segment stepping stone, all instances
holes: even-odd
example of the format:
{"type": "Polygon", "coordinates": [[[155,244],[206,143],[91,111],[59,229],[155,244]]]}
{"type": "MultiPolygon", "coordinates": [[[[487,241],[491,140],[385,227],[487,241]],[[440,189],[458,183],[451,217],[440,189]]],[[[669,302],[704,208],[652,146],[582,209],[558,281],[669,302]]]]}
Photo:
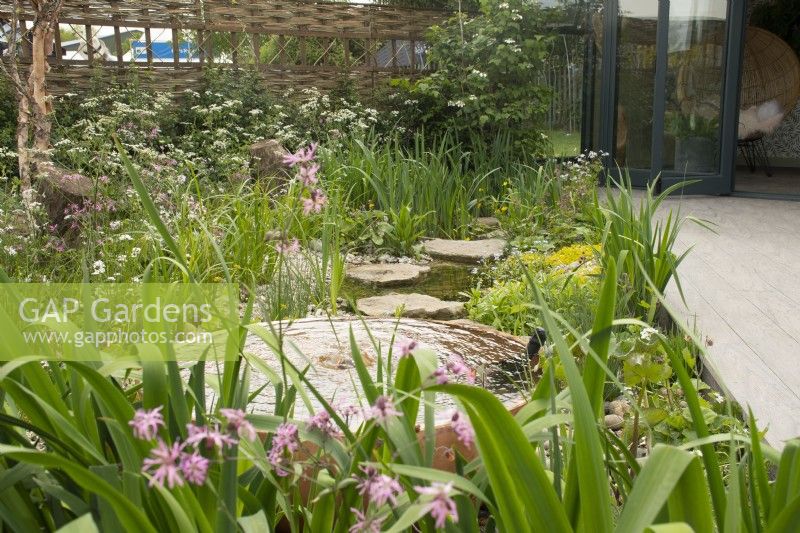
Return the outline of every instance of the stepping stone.
{"type": "Polygon", "coordinates": [[[458,240],[434,239],[425,242],[424,245],[425,252],[434,258],[449,261],[463,263],[477,263],[503,254],[506,244],[504,239],[496,239],[473,240],[474,241],[458,240]]]}
{"type": "Polygon", "coordinates": [[[417,281],[431,271],[430,267],[411,264],[395,263],[391,264],[381,263],[348,267],[347,272],[347,277],[363,283],[381,287],[387,287],[408,284],[417,281]]]}
{"type": "Polygon", "coordinates": [[[495,229],[500,227],[500,221],[495,217],[478,217],[476,220],[477,223],[488,228],[495,229]]]}
{"type": "Polygon", "coordinates": [[[411,294],[390,294],[359,299],[356,306],[364,315],[372,317],[395,317],[397,308],[403,308],[402,316],[412,318],[423,318],[443,320],[459,319],[465,315],[465,308],[463,302],[445,301],[428,295],[413,293],[411,294]]]}

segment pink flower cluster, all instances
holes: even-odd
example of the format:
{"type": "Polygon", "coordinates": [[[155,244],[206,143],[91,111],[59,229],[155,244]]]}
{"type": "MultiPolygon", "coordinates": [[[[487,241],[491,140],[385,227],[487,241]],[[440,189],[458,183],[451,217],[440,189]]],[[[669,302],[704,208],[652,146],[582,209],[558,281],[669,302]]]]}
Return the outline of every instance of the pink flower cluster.
{"type": "Polygon", "coordinates": [[[318,183],[319,179],[318,173],[320,169],[320,165],[315,162],[316,152],[318,147],[318,143],[313,143],[308,147],[299,149],[295,154],[291,154],[284,156],[283,162],[291,167],[298,167],[297,179],[307,189],[309,193],[308,197],[303,197],[303,211],[306,216],[312,212],[319,213],[327,201],[327,196],[320,188],[311,188],[318,183]]]}
{"type": "Polygon", "coordinates": [[[297,425],[290,423],[283,423],[277,429],[272,442],[272,447],[269,453],[268,458],[278,476],[285,477],[291,473],[288,468],[291,463],[291,456],[299,449],[299,431],[297,425]]]}
{"type": "Polygon", "coordinates": [[[469,367],[459,355],[451,355],[448,359],[444,366],[438,368],[433,372],[432,376],[437,385],[443,385],[449,383],[452,378],[456,379],[463,378],[466,383],[471,384],[475,384],[475,370],[469,367]]]}
{"type": "Polygon", "coordinates": [[[371,466],[359,466],[365,477],[358,478],[357,488],[361,496],[363,496],[372,503],[379,507],[389,502],[393,505],[397,504],[396,498],[402,491],[402,487],[396,479],[385,474],[381,474],[377,469],[371,466]]]}
{"type": "Polygon", "coordinates": [[[380,517],[376,516],[368,517],[366,514],[355,508],[350,508],[356,518],[356,522],[349,528],[349,533],[380,533],[382,524],[386,517],[380,517]]]}
{"type": "MultiPolygon", "coordinates": [[[[182,442],[177,440],[170,445],[158,436],[156,446],[150,451],[150,456],[144,459],[142,472],[151,475],[149,486],[166,486],[170,488],[177,486],[183,486],[185,482],[196,485],[203,485],[207,478],[211,460],[202,453],[212,453],[217,449],[234,446],[239,442],[232,434],[237,434],[241,438],[253,440],[257,437],[255,429],[247,420],[244,411],[232,409],[220,410],[228,423],[227,429],[229,433],[222,432],[218,423],[213,426],[198,426],[191,423],[187,425],[188,437],[182,442]],[[194,450],[187,449],[194,446],[194,450]]],[[[162,411],[163,405],[150,410],[138,409],[129,423],[135,437],[144,440],[152,440],[157,437],[158,429],[165,426],[162,411]]]]}
{"type": "Polygon", "coordinates": [[[153,440],[157,434],[159,427],[164,427],[164,420],[161,412],[163,405],[150,410],[137,409],[132,420],[128,423],[132,428],[134,437],[143,440],[153,440]]]}
{"type": "Polygon", "coordinates": [[[395,353],[399,353],[399,357],[406,357],[411,355],[414,350],[418,348],[418,342],[413,340],[407,339],[401,339],[395,343],[393,349],[395,353]]]}
{"type": "MultiPolygon", "coordinates": [[[[449,517],[455,524],[459,520],[457,505],[452,496],[454,492],[452,482],[447,484],[434,482],[429,486],[415,486],[414,490],[424,498],[421,502],[424,513],[429,514],[433,517],[437,529],[444,528],[449,517]]],[[[396,479],[379,473],[375,468],[368,466],[360,467],[365,477],[359,479],[357,486],[360,494],[364,497],[368,505],[374,503],[378,509],[386,503],[396,506],[396,498],[402,491],[402,487],[396,479]]],[[[350,529],[350,533],[378,532],[385,517],[377,514],[370,516],[356,508],[350,508],[356,520],[350,529]]]]}
{"type": "Polygon", "coordinates": [[[328,438],[337,436],[339,432],[333,423],[329,413],[326,411],[322,410],[317,413],[308,419],[307,423],[308,429],[317,430],[328,438]]]}
{"type": "Polygon", "coordinates": [[[279,242],[276,246],[276,250],[281,254],[294,254],[300,251],[300,242],[296,238],[291,241],[287,242],[279,242]]]}
{"type": "Polygon", "coordinates": [[[377,397],[375,402],[365,413],[365,420],[373,419],[380,423],[387,421],[391,416],[402,416],[401,412],[396,410],[392,399],[387,396],[382,396],[377,397]]]}
{"type": "Polygon", "coordinates": [[[475,433],[469,419],[462,413],[458,411],[454,411],[451,417],[451,427],[456,435],[458,440],[465,446],[469,448],[474,444],[475,437],[475,433]]]}
{"type": "Polygon", "coordinates": [[[436,528],[444,528],[447,518],[451,518],[454,523],[458,523],[458,515],[456,503],[451,496],[453,486],[452,482],[446,484],[434,482],[430,487],[415,487],[415,491],[424,496],[431,496],[430,500],[425,506],[426,512],[430,513],[434,519],[436,528]]]}

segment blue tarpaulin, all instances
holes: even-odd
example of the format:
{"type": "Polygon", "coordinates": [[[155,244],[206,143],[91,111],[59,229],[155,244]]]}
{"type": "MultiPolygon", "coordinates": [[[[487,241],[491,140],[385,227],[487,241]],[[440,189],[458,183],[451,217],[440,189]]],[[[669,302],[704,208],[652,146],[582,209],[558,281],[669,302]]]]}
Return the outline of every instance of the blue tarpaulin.
{"type": "MultiPolygon", "coordinates": [[[[152,57],[156,60],[173,60],[173,51],[171,42],[151,42],[152,57]]],[[[145,41],[131,41],[131,55],[134,60],[147,60],[147,46],[145,41]]],[[[189,42],[181,42],[178,48],[180,60],[186,60],[193,57],[189,42]]]]}

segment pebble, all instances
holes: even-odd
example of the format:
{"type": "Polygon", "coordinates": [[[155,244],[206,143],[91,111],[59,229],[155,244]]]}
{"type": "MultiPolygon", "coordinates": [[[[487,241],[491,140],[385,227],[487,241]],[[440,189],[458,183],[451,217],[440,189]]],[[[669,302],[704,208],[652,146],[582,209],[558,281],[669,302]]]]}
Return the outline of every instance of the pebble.
{"type": "Polygon", "coordinates": [[[616,430],[622,428],[624,424],[624,420],[621,416],[614,414],[609,414],[604,417],[604,422],[607,427],[612,430],[616,430]]]}

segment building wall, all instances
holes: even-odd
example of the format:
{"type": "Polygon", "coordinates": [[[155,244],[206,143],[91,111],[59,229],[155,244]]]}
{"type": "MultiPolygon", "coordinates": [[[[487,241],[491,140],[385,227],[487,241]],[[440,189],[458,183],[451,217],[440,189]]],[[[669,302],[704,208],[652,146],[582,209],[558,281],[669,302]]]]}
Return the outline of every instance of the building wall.
{"type": "MultiPolygon", "coordinates": [[[[771,135],[765,138],[765,144],[773,163],[779,166],[800,166],[800,101],[795,108],[784,120],[778,129],[771,135]]],[[[774,3],[781,0],[751,0],[749,7],[751,10],[754,5],[766,3],[774,3]]],[[[771,28],[763,28],[769,30],[771,28]]]]}

